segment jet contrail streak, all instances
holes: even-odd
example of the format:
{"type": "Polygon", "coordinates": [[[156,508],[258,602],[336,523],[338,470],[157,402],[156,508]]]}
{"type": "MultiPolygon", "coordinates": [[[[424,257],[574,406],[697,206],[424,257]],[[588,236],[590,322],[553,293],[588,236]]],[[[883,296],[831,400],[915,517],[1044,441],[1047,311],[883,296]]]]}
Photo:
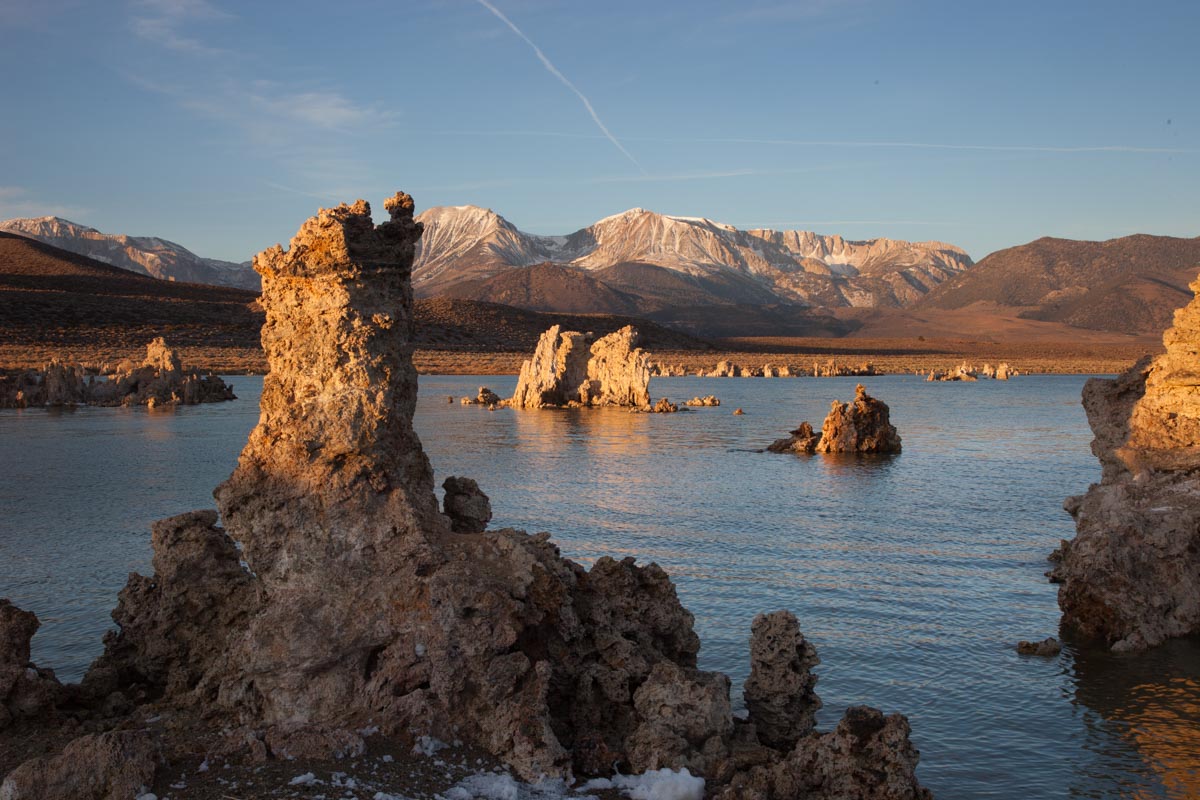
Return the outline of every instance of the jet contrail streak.
{"type": "Polygon", "coordinates": [[[498,9],[488,0],[477,0],[479,4],[489,11],[508,27],[530,47],[547,70],[575,94],[577,95],[594,121],[605,137],[641,171],[645,174],[645,169],[609,130],[600,118],[587,97],[564,75],[559,71],[538,46],[498,9]]]}

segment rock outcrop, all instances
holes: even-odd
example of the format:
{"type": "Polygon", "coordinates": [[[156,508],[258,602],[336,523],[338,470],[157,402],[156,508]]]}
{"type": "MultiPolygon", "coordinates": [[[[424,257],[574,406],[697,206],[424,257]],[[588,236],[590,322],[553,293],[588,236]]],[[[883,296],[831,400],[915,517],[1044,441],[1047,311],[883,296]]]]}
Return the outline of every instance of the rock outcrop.
{"type": "Polygon", "coordinates": [[[713,395],[708,395],[703,397],[697,396],[685,402],[686,406],[699,407],[718,407],[721,403],[719,399],[713,395]]]}
{"type": "Polygon", "coordinates": [[[113,406],[145,405],[152,407],[163,405],[187,405],[236,399],[231,387],[214,374],[202,375],[183,367],[177,354],[159,336],[148,344],[146,357],[140,365],[125,360],[103,381],[86,379],[84,367],[77,365],[69,365],[57,360],[49,362],[43,370],[26,372],[0,380],[0,407],[21,408],[36,406],[58,407],[80,405],[113,406]]]}
{"type": "Polygon", "coordinates": [[[598,339],[593,339],[592,334],[561,330],[557,324],[542,335],[531,359],[523,363],[514,395],[506,404],[520,409],[575,406],[621,406],[642,408],[651,404],[648,389],[651,372],[646,353],[637,346],[638,334],[634,326],[628,326],[598,339]]]}
{"type": "Polygon", "coordinates": [[[897,453],[901,452],[901,439],[896,429],[890,422],[890,410],[886,404],[868,395],[860,383],[856,388],[856,397],[852,403],[833,401],[831,409],[823,424],[821,439],[816,448],[818,453],[897,453]]]}
{"type": "Polygon", "coordinates": [[[744,686],[744,698],[759,739],[764,745],[784,751],[791,750],[799,740],[815,729],[815,716],[822,704],[815,692],[816,677],[811,670],[820,663],[815,647],[802,636],[797,619],[790,612],[781,610],[768,614],[760,614],[753,620],[750,647],[751,673],[744,686]]]}
{"type": "Polygon", "coordinates": [[[40,623],[33,613],[20,609],[6,599],[0,599],[0,731],[19,721],[43,718],[53,715],[55,707],[64,697],[63,689],[56,679],[52,670],[39,668],[30,662],[30,642],[40,623]]]}
{"type": "Polygon", "coordinates": [[[901,439],[895,427],[890,422],[890,410],[886,404],[868,395],[860,383],[856,388],[856,399],[851,403],[833,401],[830,411],[824,421],[820,438],[815,435],[810,423],[804,422],[787,438],[777,440],[766,448],[769,452],[822,453],[901,453],[901,439]]]}
{"type": "Polygon", "coordinates": [[[145,731],[114,731],[82,736],[68,743],[62,753],[52,757],[36,758],[24,763],[7,776],[0,786],[0,798],[7,800],[135,800],[148,790],[153,781],[157,768],[157,748],[152,738],[145,731]]]}
{"type": "MultiPolygon", "coordinates": [[[[769,772],[742,775],[747,786],[863,787],[909,785],[912,797],[923,796],[912,770],[916,760],[903,719],[848,716],[835,733],[802,737],[790,756],[756,742],[732,719],[728,676],[697,669],[698,638],[669,578],[657,565],[600,557],[589,571],[562,557],[545,533],[530,536],[519,530],[479,531],[481,492],[472,480],[447,482],[447,514],[439,513],[430,466],[411,424],[418,386],[411,359],[413,246],[421,232],[410,197],[399,193],[386,204],[391,220],[375,227],[366,202],[325,210],[302,226],[286,252],[278,245],[256,257],[267,317],[261,338],[272,369],[264,380],[261,415],[232,476],[215,491],[220,514],[206,509],[160,521],[154,528],[153,577],[131,576],[113,616],[119,627],[84,682],[207,722],[256,757],[338,757],[362,753],[364,730],[466,741],[495,755],[528,780],[683,766],[719,785],[736,779],[753,764],[769,772]]],[[[760,685],[752,693],[772,741],[788,743],[804,726],[814,660],[790,618],[774,616],[756,635],[760,685]],[[782,696],[772,701],[766,681],[780,679],[782,696]],[[779,718],[799,708],[800,721],[779,718]]],[[[45,759],[21,766],[23,786],[43,786],[60,768],[45,759]]],[[[30,623],[14,615],[12,628],[18,641],[30,623]]]]}
{"type": "MultiPolygon", "coordinates": [[[[1176,312],[1173,327],[1164,334],[1165,354],[1142,360],[1115,379],[1090,379],[1083,389],[1083,404],[1095,437],[1091,449],[1102,465],[1102,482],[1091,486],[1085,495],[1068,498],[1064,506],[1076,521],[1077,535],[1061,547],[1061,560],[1051,576],[1060,585],[1059,598],[1065,629],[1106,642],[1115,650],[1141,649],[1174,637],[1200,632],[1200,388],[1200,297],[1176,312]]],[[[1200,292],[1200,280],[1190,284],[1194,292],[1200,292]]]]}
{"type": "Polygon", "coordinates": [[[729,785],[714,794],[716,800],[895,800],[932,800],[932,793],[920,786],[915,774],[919,753],[910,741],[910,728],[906,719],[900,714],[885,715],[873,708],[858,706],[848,709],[834,731],[805,737],[784,757],[767,765],[753,767],[735,775],[729,785]]]}
{"type": "Polygon", "coordinates": [[[485,530],[492,517],[492,512],[489,498],[479,487],[474,479],[450,476],[443,483],[444,494],[443,506],[445,515],[450,518],[452,530],[459,533],[479,533],[485,530]]]}
{"type": "Polygon", "coordinates": [[[777,440],[767,447],[767,451],[777,453],[789,452],[805,454],[815,453],[821,437],[815,433],[810,423],[805,421],[796,429],[790,432],[789,437],[777,440]]]}

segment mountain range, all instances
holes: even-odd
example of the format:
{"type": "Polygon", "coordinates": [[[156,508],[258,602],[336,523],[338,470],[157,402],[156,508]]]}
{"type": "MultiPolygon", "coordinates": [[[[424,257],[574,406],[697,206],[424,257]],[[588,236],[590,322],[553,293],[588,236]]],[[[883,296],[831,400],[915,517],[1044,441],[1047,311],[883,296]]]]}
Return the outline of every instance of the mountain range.
{"type": "Polygon", "coordinates": [[[259,290],[259,276],[251,269],[250,262],[236,263],[200,257],[181,245],[156,237],[136,237],[118,234],[108,234],[58,217],[49,216],[37,218],[20,218],[0,221],[0,230],[29,238],[117,267],[161,279],[259,290]]]}
{"type": "Polygon", "coordinates": [[[705,218],[671,216],[636,208],[600,220],[567,236],[541,236],[522,232],[496,212],[472,205],[428,208],[416,217],[425,227],[414,262],[413,283],[418,296],[446,295],[482,299],[511,298],[528,307],[577,295],[630,310],[645,312],[676,306],[735,304],[763,305],[782,304],[827,308],[848,307],[908,307],[942,282],[972,267],[972,259],[959,247],[939,242],[908,242],[886,239],[855,241],[803,231],[743,230],[705,218]]]}
{"type": "MultiPolygon", "coordinates": [[[[417,216],[426,227],[415,257],[414,284],[418,297],[493,303],[534,312],[635,316],[704,337],[866,336],[871,337],[961,336],[1000,340],[1012,335],[1067,338],[1082,330],[1152,337],[1169,325],[1172,313],[1192,296],[1188,286],[1200,270],[1200,239],[1137,235],[1100,242],[1047,238],[992,253],[975,265],[962,249],[941,242],[854,241],[802,231],[743,230],[707,219],[670,216],[633,208],[565,236],[542,236],[524,233],[493,211],[473,206],[432,207],[417,216]]],[[[200,257],[178,244],[158,238],[106,234],[56,217],[0,221],[0,229],[128,270],[161,279],[258,290],[258,277],[248,265],[200,257]]]]}

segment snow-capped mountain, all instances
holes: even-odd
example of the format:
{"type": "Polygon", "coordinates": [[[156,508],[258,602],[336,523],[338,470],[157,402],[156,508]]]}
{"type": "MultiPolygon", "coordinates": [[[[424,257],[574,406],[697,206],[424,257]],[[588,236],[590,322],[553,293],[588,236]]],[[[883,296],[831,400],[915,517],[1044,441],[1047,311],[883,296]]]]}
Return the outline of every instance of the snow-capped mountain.
{"type": "Polygon", "coordinates": [[[465,282],[487,280],[512,269],[551,261],[596,273],[621,264],[649,265],[696,277],[737,277],[753,281],[779,302],[826,306],[908,306],[945,279],[970,267],[973,262],[961,248],[938,242],[913,243],[882,238],[861,242],[803,231],[743,230],[710,219],[662,215],[638,207],[606,218],[567,236],[548,237],[525,234],[495,212],[472,206],[430,208],[416,217],[426,226],[414,264],[414,285],[418,295],[437,295],[465,282]]]}
{"type": "Polygon", "coordinates": [[[134,237],[116,234],[106,234],[61,218],[49,216],[38,218],[20,218],[0,221],[0,230],[20,235],[121,268],[166,280],[229,286],[258,290],[261,282],[249,263],[236,263],[200,257],[177,243],[154,237],[134,237]]]}

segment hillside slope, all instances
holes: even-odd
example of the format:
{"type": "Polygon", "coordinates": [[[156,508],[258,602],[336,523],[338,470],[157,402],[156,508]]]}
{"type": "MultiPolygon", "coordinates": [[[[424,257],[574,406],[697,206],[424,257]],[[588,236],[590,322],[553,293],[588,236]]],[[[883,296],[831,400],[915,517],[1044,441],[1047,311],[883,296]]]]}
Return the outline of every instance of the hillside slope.
{"type": "Polygon", "coordinates": [[[1187,287],[1200,271],[1200,237],[1191,239],[1140,234],[1101,242],[1046,238],[993,253],[969,270],[936,287],[916,305],[922,309],[1002,308],[1017,311],[1023,318],[1059,322],[1081,328],[1136,334],[1156,333],[1169,326],[1173,310],[1187,303],[1192,294],[1187,287]]]}
{"type": "Polygon", "coordinates": [[[200,257],[181,245],[156,237],[136,237],[119,234],[109,234],[56,217],[8,219],[0,222],[0,230],[29,238],[127,270],[165,280],[238,287],[258,291],[259,279],[248,263],[236,263],[200,257]]]}

